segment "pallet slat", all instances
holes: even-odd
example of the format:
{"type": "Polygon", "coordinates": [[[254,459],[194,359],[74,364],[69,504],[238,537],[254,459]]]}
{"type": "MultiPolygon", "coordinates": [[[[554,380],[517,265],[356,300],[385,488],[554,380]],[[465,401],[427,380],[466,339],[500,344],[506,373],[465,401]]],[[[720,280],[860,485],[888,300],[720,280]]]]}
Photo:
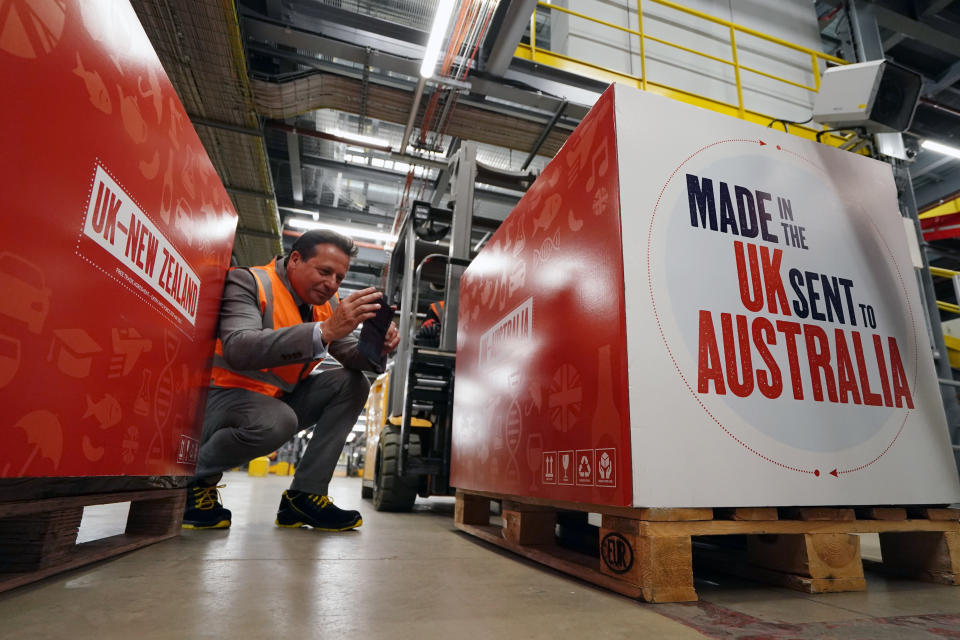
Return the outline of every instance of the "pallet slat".
{"type": "Polygon", "coordinates": [[[714,509],[715,519],[721,520],[750,521],[770,521],[779,519],[777,507],[737,507],[735,508],[722,508],[714,509]]]}
{"type": "Polygon", "coordinates": [[[907,509],[900,507],[862,507],[860,508],[855,508],[856,517],[859,519],[880,520],[907,520],[907,509]]]}

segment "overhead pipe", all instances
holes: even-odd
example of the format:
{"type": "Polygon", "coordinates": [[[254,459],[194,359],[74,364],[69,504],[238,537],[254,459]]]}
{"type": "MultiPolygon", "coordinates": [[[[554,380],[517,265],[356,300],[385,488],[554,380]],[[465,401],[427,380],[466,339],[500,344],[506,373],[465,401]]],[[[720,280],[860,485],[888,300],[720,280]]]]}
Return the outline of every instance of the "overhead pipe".
{"type": "Polygon", "coordinates": [[[924,97],[920,97],[919,103],[937,110],[942,111],[960,119],[960,110],[957,109],[949,105],[924,97]]]}
{"type": "Polygon", "coordinates": [[[400,155],[405,155],[409,140],[414,124],[415,119],[418,112],[426,80],[421,76],[418,81],[415,91],[414,98],[403,135],[399,151],[400,155]]]}
{"type": "Polygon", "coordinates": [[[560,105],[551,118],[538,137],[521,167],[522,172],[526,170],[539,151],[541,147],[556,124],[562,115],[567,105],[567,100],[563,99],[560,105]]]}

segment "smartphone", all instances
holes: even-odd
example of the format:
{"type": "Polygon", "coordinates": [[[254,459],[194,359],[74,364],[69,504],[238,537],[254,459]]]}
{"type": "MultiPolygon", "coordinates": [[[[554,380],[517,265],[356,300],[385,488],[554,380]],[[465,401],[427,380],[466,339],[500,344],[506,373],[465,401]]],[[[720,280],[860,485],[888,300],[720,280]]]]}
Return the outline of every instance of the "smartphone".
{"type": "Polygon", "coordinates": [[[382,296],[379,303],[381,306],[375,316],[364,321],[361,331],[357,348],[365,357],[373,363],[380,363],[382,356],[382,352],[387,332],[394,315],[394,309],[387,303],[386,298],[382,296]]]}

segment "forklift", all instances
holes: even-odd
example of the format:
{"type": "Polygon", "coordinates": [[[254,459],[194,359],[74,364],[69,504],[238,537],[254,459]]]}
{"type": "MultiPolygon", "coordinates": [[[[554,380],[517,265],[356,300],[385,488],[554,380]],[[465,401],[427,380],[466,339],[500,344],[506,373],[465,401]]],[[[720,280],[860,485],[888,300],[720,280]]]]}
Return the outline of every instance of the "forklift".
{"type": "Polygon", "coordinates": [[[496,230],[502,221],[473,215],[474,189],[477,182],[524,192],[536,178],[535,174],[500,171],[476,162],[476,143],[464,141],[439,178],[433,201],[415,201],[402,220],[396,245],[382,272],[383,290],[389,302],[398,307],[401,342],[386,370],[371,385],[366,412],[366,451],[361,493],[364,499],[371,499],[377,511],[410,511],[417,497],[454,494],[449,482],[459,283],[460,276],[480,247],[496,230]],[[418,321],[430,304],[442,301],[439,345],[416,343],[418,321]],[[448,208],[439,207],[449,186],[448,208]],[[473,234],[482,236],[474,245],[473,234]]]}

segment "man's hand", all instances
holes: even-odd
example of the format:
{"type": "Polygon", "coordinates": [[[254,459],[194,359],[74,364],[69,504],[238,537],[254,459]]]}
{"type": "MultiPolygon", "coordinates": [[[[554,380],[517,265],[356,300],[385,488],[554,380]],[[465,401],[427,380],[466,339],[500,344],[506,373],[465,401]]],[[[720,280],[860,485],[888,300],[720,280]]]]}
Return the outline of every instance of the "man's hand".
{"type": "Polygon", "coordinates": [[[400,340],[400,335],[395,323],[391,322],[389,327],[386,333],[382,355],[387,356],[395,350],[399,344],[400,340]]]}
{"type": "Polygon", "coordinates": [[[381,305],[382,295],[376,288],[370,287],[354,293],[341,301],[331,316],[320,324],[324,340],[328,343],[342,338],[348,335],[362,322],[374,316],[381,305]]]}

